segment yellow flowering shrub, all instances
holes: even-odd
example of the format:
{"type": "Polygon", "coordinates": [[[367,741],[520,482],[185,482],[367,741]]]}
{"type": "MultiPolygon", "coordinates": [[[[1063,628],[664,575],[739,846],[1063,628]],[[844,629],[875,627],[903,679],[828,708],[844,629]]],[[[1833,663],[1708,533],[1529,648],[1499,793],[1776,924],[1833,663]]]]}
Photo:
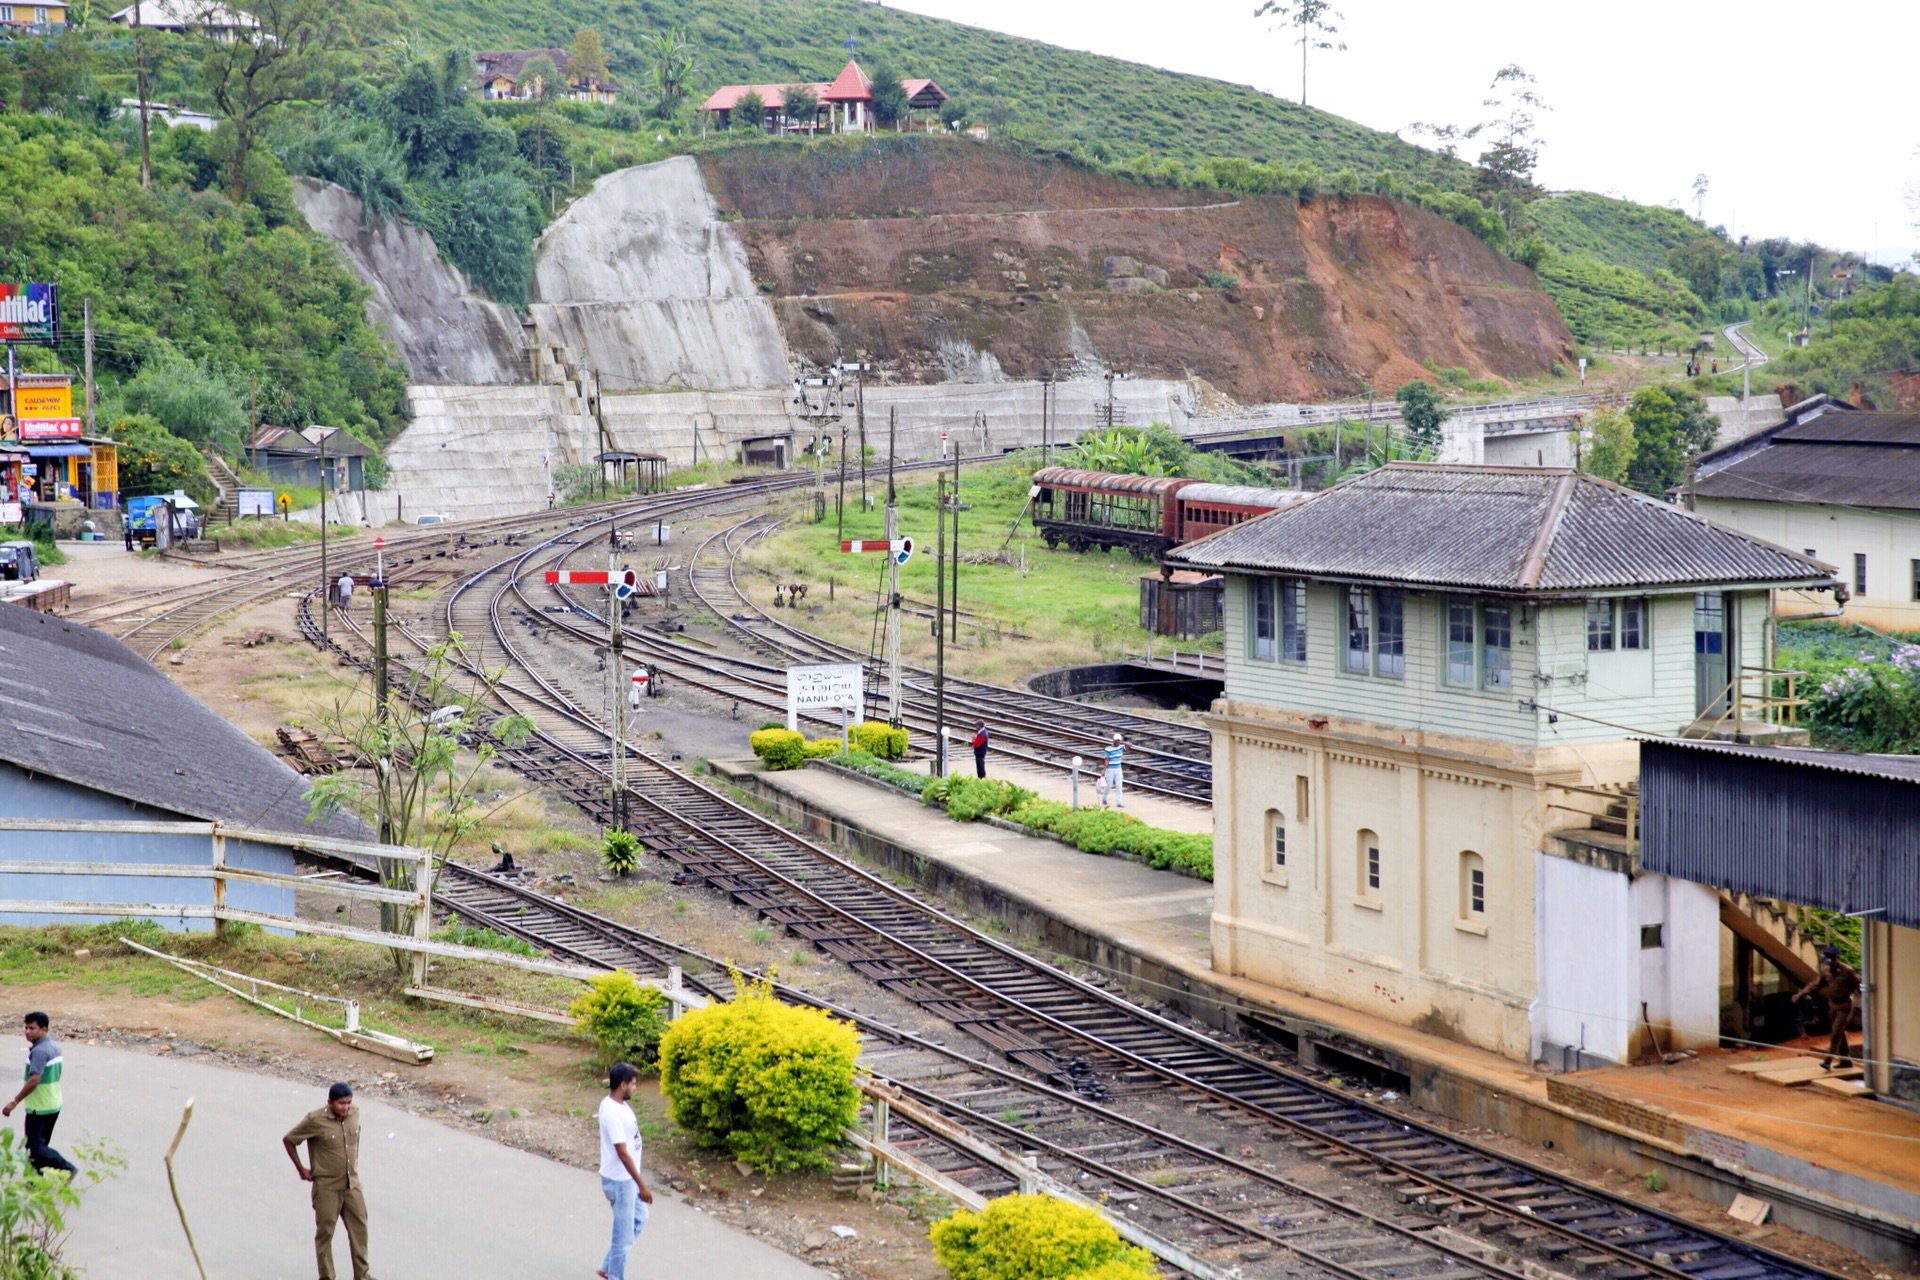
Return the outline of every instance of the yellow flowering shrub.
{"type": "Polygon", "coordinates": [[[805,737],[797,731],[781,728],[766,728],[752,732],[749,739],[754,754],[764,762],[768,770],[786,770],[800,767],[805,757],[805,737]]]}
{"type": "Polygon", "coordinates": [[[930,1235],[937,1258],[955,1280],[1157,1280],[1159,1273],[1151,1254],[1122,1240],[1114,1227],[1092,1208],[1042,1194],[1015,1194],[994,1199],[979,1213],[963,1209],[932,1225],[930,1235]]]}
{"type": "Polygon", "coordinates": [[[736,975],[736,999],[687,1012],[669,1026],[659,1045],[660,1081],[675,1123],[703,1146],[720,1149],[768,1174],[828,1166],[825,1151],[837,1145],[857,1114],[860,1096],[854,1077],[861,1042],[853,1027],[818,1010],[785,1005],[775,998],[768,982],[744,982],[736,975]]]}
{"type": "Polygon", "coordinates": [[[909,745],[908,732],[904,727],[896,728],[882,721],[866,720],[854,726],[851,731],[852,747],[856,750],[866,752],[881,759],[899,759],[905,756],[909,745]]]}

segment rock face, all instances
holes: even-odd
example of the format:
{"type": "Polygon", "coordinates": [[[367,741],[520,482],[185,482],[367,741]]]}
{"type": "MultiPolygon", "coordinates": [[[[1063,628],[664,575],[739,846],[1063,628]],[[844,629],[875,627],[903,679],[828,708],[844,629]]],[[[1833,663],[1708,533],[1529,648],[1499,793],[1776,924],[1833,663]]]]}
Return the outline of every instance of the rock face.
{"type": "Polygon", "coordinates": [[[310,227],[336,241],[361,280],[374,291],[366,307],[369,320],[384,330],[395,343],[414,383],[440,385],[503,385],[525,380],[526,362],[520,324],[508,309],[472,293],[458,271],[442,259],[432,238],[422,230],[397,221],[366,221],[360,199],[337,185],[300,177],[294,181],[294,197],[310,227]]]}
{"type": "Polygon", "coordinates": [[[538,247],[530,309],[544,339],[579,351],[606,394],[662,388],[745,389],[785,387],[790,378],[784,345],[771,308],[755,287],[742,244],[720,215],[693,159],[682,157],[606,175],[550,227],[538,247]]]}
{"type": "Polygon", "coordinates": [[[1148,188],[958,140],[883,137],[827,162],[799,147],[714,152],[699,160],[709,184],[743,241],[753,278],[768,284],[789,349],[807,365],[845,356],[874,360],[895,379],[928,383],[954,380],[956,365],[1018,380],[1065,369],[1087,374],[1105,365],[1164,378],[1200,377],[1244,403],[1330,398],[1423,375],[1423,362],[1511,378],[1540,374],[1571,355],[1572,340],[1557,310],[1529,272],[1443,218],[1376,197],[1296,199],[1148,188]]]}

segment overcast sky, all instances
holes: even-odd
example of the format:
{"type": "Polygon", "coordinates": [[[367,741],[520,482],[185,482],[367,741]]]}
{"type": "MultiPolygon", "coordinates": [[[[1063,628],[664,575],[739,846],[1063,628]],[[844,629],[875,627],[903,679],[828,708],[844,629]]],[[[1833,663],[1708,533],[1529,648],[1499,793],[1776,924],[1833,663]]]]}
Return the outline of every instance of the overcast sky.
{"type": "MultiPolygon", "coordinates": [[[[1402,132],[1414,120],[1471,123],[1485,117],[1480,104],[1495,70],[1516,62],[1535,75],[1552,112],[1542,118],[1541,182],[1552,189],[1581,188],[1657,205],[1681,200],[1691,211],[1694,175],[1709,176],[1705,218],[1737,235],[1788,235],[1842,248],[1903,256],[1920,242],[1906,190],[1920,178],[1920,111],[1913,99],[1920,42],[1920,4],[1913,0],[1761,0],[1709,5],[1692,0],[1623,0],[1606,6],[1515,0],[1337,0],[1347,51],[1311,54],[1307,102],[1377,129],[1402,132]]],[[[1300,92],[1299,48],[1251,17],[1258,0],[1123,0],[885,0],[901,8],[1094,52],[1255,86],[1297,100],[1300,92]]]]}

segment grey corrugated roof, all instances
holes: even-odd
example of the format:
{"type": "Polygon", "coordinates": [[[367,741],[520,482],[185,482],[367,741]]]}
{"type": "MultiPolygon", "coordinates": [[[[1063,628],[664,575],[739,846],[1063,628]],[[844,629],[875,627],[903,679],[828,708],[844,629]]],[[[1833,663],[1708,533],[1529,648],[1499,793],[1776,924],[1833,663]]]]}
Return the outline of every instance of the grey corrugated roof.
{"type": "Polygon", "coordinates": [[[0,758],[21,768],[191,818],[286,831],[365,839],[365,828],[345,817],[308,826],[307,781],[233,725],[174,684],[122,642],[102,632],[19,606],[0,604],[0,758]]]}
{"type": "Polygon", "coordinates": [[[1777,438],[1765,447],[1695,478],[1692,489],[1697,497],[1777,502],[1816,503],[1908,510],[1920,508],[1920,439],[1909,445],[1781,441],[1777,438]]]}
{"type": "Polygon", "coordinates": [[[1828,410],[1782,427],[1771,437],[1776,441],[1904,445],[1920,445],[1920,413],[1901,411],[1844,411],[1828,410]]]}
{"type": "Polygon", "coordinates": [[[1417,585],[1508,592],[1557,592],[1652,586],[1709,586],[1720,584],[1818,585],[1831,581],[1832,570],[1816,561],[1571,469],[1391,463],[1298,503],[1177,549],[1166,560],[1175,567],[1398,582],[1417,585]]]}
{"type": "Polygon", "coordinates": [[[1920,756],[1858,753],[1803,747],[1768,746],[1693,739],[1660,738],[1661,745],[1693,750],[1744,756],[1896,781],[1920,783],[1920,756]]]}
{"type": "Polygon", "coordinates": [[[1187,502],[1206,502],[1230,505],[1266,506],[1278,508],[1304,499],[1308,495],[1299,490],[1284,490],[1251,486],[1229,485],[1203,482],[1190,485],[1180,490],[1180,500],[1187,502]]]}

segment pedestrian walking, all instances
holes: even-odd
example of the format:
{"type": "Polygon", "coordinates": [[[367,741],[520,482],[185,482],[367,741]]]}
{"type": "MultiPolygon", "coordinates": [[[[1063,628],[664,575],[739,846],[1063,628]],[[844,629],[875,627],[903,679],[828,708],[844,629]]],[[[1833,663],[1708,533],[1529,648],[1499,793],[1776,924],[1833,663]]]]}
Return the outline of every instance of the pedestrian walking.
{"type": "Polygon", "coordinates": [[[610,1246],[596,1275],[603,1280],[624,1280],[629,1250],[647,1223],[653,1197],[641,1175],[642,1144],[636,1117],[628,1101],[635,1088],[638,1073],[633,1066],[623,1061],[613,1063],[608,1070],[609,1091],[598,1107],[600,1171],[603,1193],[614,1211],[610,1246]]]}
{"type": "Polygon", "coordinates": [[[315,1215],[315,1246],[319,1280],[334,1280],[333,1237],[337,1222],[345,1220],[354,1280],[372,1280],[368,1265],[368,1217],[357,1166],[361,1133],[360,1116],[354,1108],[352,1086],[338,1081],[329,1087],[326,1104],[303,1117],[283,1138],[283,1144],[301,1179],[312,1185],[312,1203],[315,1215]],[[298,1150],[300,1143],[308,1144],[308,1163],[303,1165],[298,1150]]]}
{"type": "Polygon", "coordinates": [[[1105,767],[1100,786],[1101,800],[1103,808],[1111,801],[1116,808],[1124,808],[1122,773],[1123,757],[1127,744],[1122,733],[1116,732],[1104,749],[1105,767]]]}
{"type": "Polygon", "coordinates": [[[23,1017],[23,1033],[29,1045],[24,1083],[13,1099],[0,1108],[0,1116],[10,1116],[16,1107],[25,1106],[24,1131],[30,1163],[37,1171],[51,1168],[65,1171],[71,1178],[79,1172],[64,1156],[50,1145],[51,1137],[63,1106],[63,1055],[59,1046],[50,1036],[50,1020],[46,1013],[34,1010],[23,1017]]]}
{"type": "Polygon", "coordinates": [[[1826,1056],[1821,1063],[1823,1069],[1830,1069],[1836,1058],[1843,1070],[1852,1066],[1849,1026],[1854,1010],[1855,999],[1862,986],[1858,972],[1840,958],[1837,946],[1829,945],[1822,950],[1822,962],[1816,976],[1796,996],[1796,1001],[1817,994],[1827,1006],[1829,1021],[1829,1042],[1826,1056]]]}
{"type": "Polygon", "coordinates": [[[343,610],[349,609],[352,603],[352,598],[354,587],[354,580],[350,574],[344,574],[338,579],[337,588],[338,605],[343,610]]]}
{"type": "Polygon", "coordinates": [[[971,741],[976,763],[977,778],[986,779],[986,762],[989,745],[989,732],[983,721],[978,724],[971,741]]]}

